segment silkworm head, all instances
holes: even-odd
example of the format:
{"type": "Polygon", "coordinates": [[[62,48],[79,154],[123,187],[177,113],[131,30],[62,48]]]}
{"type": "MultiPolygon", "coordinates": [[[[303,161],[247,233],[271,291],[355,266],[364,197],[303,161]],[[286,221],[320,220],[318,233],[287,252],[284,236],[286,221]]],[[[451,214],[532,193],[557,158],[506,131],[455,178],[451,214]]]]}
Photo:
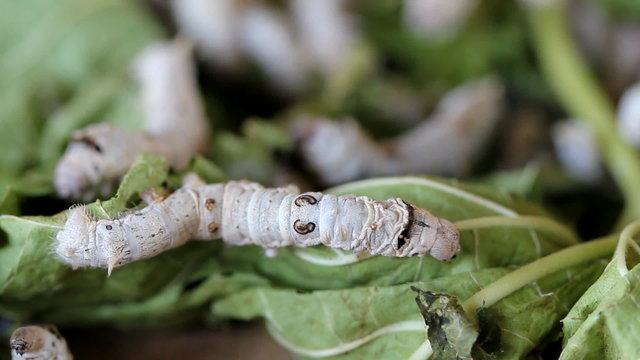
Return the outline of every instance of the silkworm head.
{"type": "Polygon", "coordinates": [[[130,250],[125,231],[119,220],[98,220],[96,227],[96,245],[99,255],[98,259],[99,263],[96,266],[109,269],[109,272],[115,267],[130,259],[130,250]]]}
{"type": "Polygon", "coordinates": [[[456,256],[461,250],[460,243],[460,236],[459,231],[455,225],[446,219],[439,218],[436,238],[430,253],[434,257],[440,260],[450,260],[456,256]]]}
{"type": "Polygon", "coordinates": [[[424,256],[428,254],[439,260],[450,260],[460,251],[459,238],[459,231],[452,223],[447,220],[436,217],[431,214],[426,210],[419,208],[413,208],[411,227],[408,233],[410,237],[409,241],[402,250],[405,256],[424,256]]]}
{"type": "Polygon", "coordinates": [[[91,191],[99,179],[99,155],[95,151],[84,144],[75,142],[70,144],[65,154],[56,167],[54,177],[54,185],[59,195],[64,198],[79,199],[85,197],[86,191],[91,191]]]}
{"type": "Polygon", "coordinates": [[[55,251],[59,258],[74,268],[91,266],[91,259],[95,258],[96,254],[95,239],[94,235],[95,224],[88,215],[83,207],[77,207],[69,210],[68,217],[63,230],[56,235],[56,247],[55,251]]]}
{"type": "Polygon", "coordinates": [[[10,345],[12,352],[21,355],[26,353],[37,352],[45,346],[44,341],[48,335],[46,330],[38,326],[26,326],[17,329],[13,333],[10,340],[10,345]]]}
{"type": "Polygon", "coordinates": [[[93,200],[96,193],[106,189],[110,191],[112,183],[116,182],[126,171],[140,149],[141,139],[133,137],[130,133],[106,124],[97,124],[75,132],[73,138],[59,162],[56,168],[54,176],[54,184],[58,193],[62,197],[88,201],[93,200]]]}
{"type": "Polygon", "coordinates": [[[70,210],[64,229],[56,235],[56,254],[66,263],[74,268],[83,267],[93,267],[112,268],[118,265],[121,261],[128,260],[126,235],[123,228],[118,220],[92,220],[81,206],[70,210]]]}

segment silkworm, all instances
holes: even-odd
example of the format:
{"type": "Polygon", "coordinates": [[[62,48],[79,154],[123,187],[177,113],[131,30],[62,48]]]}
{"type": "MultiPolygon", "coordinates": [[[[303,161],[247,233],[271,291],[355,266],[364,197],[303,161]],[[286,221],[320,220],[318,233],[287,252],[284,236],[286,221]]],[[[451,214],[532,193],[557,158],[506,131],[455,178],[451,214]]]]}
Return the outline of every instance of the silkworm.
{"type": "Polygon", "coordinates": [[[303,89],[311,78],[308,73],[314,71],[326,74],[338,68],[349,56],[355,43],[360,35],[356,25],[345,9],[347,4],[345,0],[290,0],[286,10],[267,2],[244,2],[228,0],[170,0],[173,14],[180,31],[193,40],[203,58],[217,67],[227,71],[237,71],[250,61],[261,70],[269,84],[278,90],[287,94],[296,93],[303,89]]]}
{"type": "Polygon", "coordinates": [[[32,325],[18,328],[13,333],[10,340],[12,360],[72,360],[73,356],[70,352],[65,339],[61,335],[55,326],[51,325],[32,325]]]}
{"type": "Polygon", "coordinates": [[[594,183],[602,179],[604,175],[604,170],[596,139],[593,133],[590,129],[583,121],[573,119],[561,121],[555,124],[552,129],[552,139],[554,144],[555,152],[559,161],[570,176],[580,181],[587,183],[594,183]]]}
{"type": "Polygon", "coordinates": [[[91,125],[74,133],[71,142],[57,165],[54,176],[54,185],[60,197],[87,200],[92,200],[97,194],[108,195],[114,185],[126,172],[141,151],[163,155],[171,166],[178,169],[186,167],[192,156],[196,153],[206,151],[210,130],[197,89],[191,58],[191,46],[181,38],[169,43],[158,44],[151,46],[141,53],[135,63],[135,71],[141,90],[142,107],[145,118],[145,128],[143,132],[128,131],[106,124],[91,125]]]}
{"type": "Polygon", "coordinates": [[[176,22],[181,31],[192,39],[205,59],[222,69],[234,71],[243,66],[243,57],[247,58],[260,68],[274,87],[285,92],[297,92],[306,80],[302,55],[300,51],[301,46],[296,40],[293,29],[284,15],[276,7],[259,2],[241,2],[229,0],[172,0],[171,4],[176,22]]]}
{"type": "Polygon", "coordinates": [[[324,74],[330,74],[340,67],[345,61],[359,36],[357,25],[346,10],[348,0],[291,0],[290,4],[292,16],[301,40],[301,45],[307,54],[306,59],[314,65],[324,74]]]}
{"type": "Polygon", "coordinates": [[[305,162],[320,178],[326,184],[333,185],[361,178],[412,173],[423,173],[456,176],[464,175],[470,168],[498,122],[502,109],[503,87],[496,79],[486,78],[467,83],[445,95],[431,116],[415,128],[397,138],[382,142],[376,142],[353,120],[338,122],[320,118],[303,118],[294,125],[293,132],[298,141],[301,155],[305,162]]]}
{"type": "Polygon", "coordinates": [[[294,32],[285,17],[274,8],[259,4],[253,4],[242,10],[240,25],[240,43],[243,50],[261,69],[275,87],[289,93],[295,93],[301,90],[306,80],[305,66],[299,44],[295,42],[294,32]]]}
{"type": "Polygon", "coordinates": [[[428,211],[409,204],[400,199],[376,200],[367,197],[349,195],[341,196],[311,192],[300,194],[295,187],[265,188],[255,182],[237,181],[208,185],[193,181],[167,197],[150,202],[147,207],[116,219],[92,219],[83,207],[71,208],[64,229],[56,235],[56,252],[59,258],[73,267],[97,267],[109,269],[156,255],[165,250],[179,246],[192,239],[209,240],[221,238],[229,245],[246,245],[253,244],[272,249],[288,246],[305,247],[323,244],[330,247],[393,257],[422,256],[429,254],[438,259],[449,260],[460,251],[459,232],[451,222],[431,215],[428,211]]]}
{"type": "Polygon", "coordinates": [[[238,39],[239,3],[233,0],[171,0],[170,3],[174,19],[181,32],[194,41],[200,54],[208,61],[225,70],[231,70],[240,64],[240,48],[238,39]]]}
{"type": "Polygon", "coordinates": [[[636,83],[625,91],[620,100],[618,106],[618,127],[621,137],[630,144],[636,148],[640,148],[640,83],[636,83]]]}
{"type": "Polygon", "coordinates": [[[454,36],[464,24],[472,12],[478,5],[479,1],[475,0],[405,0],[403,4],[403,20],[410,30],[416,34],[434,40],[447,40],[454,36]]]}

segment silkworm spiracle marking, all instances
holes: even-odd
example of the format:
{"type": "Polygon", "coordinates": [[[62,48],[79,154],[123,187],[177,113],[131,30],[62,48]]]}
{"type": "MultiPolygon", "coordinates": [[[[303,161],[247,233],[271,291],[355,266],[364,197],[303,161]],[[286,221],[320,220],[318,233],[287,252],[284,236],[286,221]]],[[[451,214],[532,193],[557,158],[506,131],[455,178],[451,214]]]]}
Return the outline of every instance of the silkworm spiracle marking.
{"type": "Polygon", "coordinates": [[[433,216],[426,210],[418,208],[399,199],[377,200],[362,196],[309,193],[301,194],[294,188],[265,188],[256,183],[244,181],[217,184],[185,186],[166,198],[151,202],[147,207],[112,220],[92,219],[81,206],[71,209],[64,229],[57,234],[56,254],[73,267],[100,267],[109,269],[141,259],[152,257],[168,249],[179,246],[192,239],[210,240],[222,237],[229,245],[255,244],[270,249],[288,246],[306,247],[322,244],[335,248],[395,257],[431,255],[438,259],[449,260],[460,251],[458,229],[449,221],[433,216]]]}
{"type": "Polygon", "coordinates": [[[313,222],[305,223],[304,223],[299,219],[295,221],[293,226],[295,231],[300,234],[303,235],[308,234],[314,231],[316,226],[313,222]]]}
{"type": "Polygon", "coordinates": [[[300,195],[299,198],[298,196],[294,202],[296,206],[303,206],[306,202],[306,204],[310,204],[312,205],[317,204],[317,199],[312,196],[308,195],[300,195]]]}

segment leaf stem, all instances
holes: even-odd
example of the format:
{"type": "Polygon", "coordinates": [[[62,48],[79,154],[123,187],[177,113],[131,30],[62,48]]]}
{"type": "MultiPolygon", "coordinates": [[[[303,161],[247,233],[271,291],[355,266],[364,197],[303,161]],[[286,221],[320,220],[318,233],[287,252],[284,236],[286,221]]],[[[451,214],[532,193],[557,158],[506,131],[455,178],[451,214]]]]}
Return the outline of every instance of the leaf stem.
{"type": "Polygon", "coordinates": [[[640,160],[632,147],[621,138],[615,125],[617,117],[613,106],[588,69],[571,37],[566,18],[566,1],[530,1],[527,10],[537,53],[547,81],[569,113],[585,122],[597,137],[603,157],[626,200],[627,212],[634,219],[640,218],[640,160]]]}
{"type": "MultiPolygon", "coordinates": [[[[363,337],[331,348],[319,349],[311,349],[299,346],[290,342],[282,336],[270,320],[266,322],[267,329],[275,341],[290,351],[297,354],[309,357],[320,358],[339,355],[355,349],[383,335],[399,332],[426,332],[426,327],[423,320],[407,320],[388,325],[377,330],[363,337]]],[[[419,354],[427,354],[431,349],[430,344],[427,349],[423,342],[416,352],[423,351],[419,354]]]]}
{"type": "Polygon", "coordinates": [[[617,236],[613,235],[601,239],[585,242],[556,252],[525,265],[504,276],[476,293],[462,303],[462,307],[470,319],[476,319],[476,312],[481,307],[489,307],[509,295],[530,283],[555,272],[611,253],[616,248],[617,236]]]}
{"type": "Polygon", "coordinates": [[[484,217],[468,219],[455,222],[456,227],[461,231],[492,227],[521,227],[529,229],[547,231],[556,234],[560,236],[559,240],[566,246],[574,245],[578,243],[578,238],[571,229],[551,219],[537,216],[522,216],[516,217],[494,216],[484,217]]]}
{"type": "Polygon", "coordinates": [[[631,244],[637,249],[637,244],[633,241],[633,236],[640,231],[640,220],[630,224],[624,228],[620,236],[620,239],[615,250],[614,257],[616,262],[616,266],[621,276],[626,275],[629,271],[629,270],[626,264],[626,251],[627,247],[631,244]]]}
{"type": "Polygon", "coordinates": [[[501,215],[515,217],[519,214],[512,209],[492,200],[446,183],[425,177],[409,176],[403,176],[399,177],[384,177],[361,180],[352,182],[334,187],[326,190],[327,193],[338,194],[346,194],[359,193],[372,188],[388,186],[410,186],[423,187],[427,189],[437,191],[450,196],[459,198],[471,205],[478,206],[501,215]]]}

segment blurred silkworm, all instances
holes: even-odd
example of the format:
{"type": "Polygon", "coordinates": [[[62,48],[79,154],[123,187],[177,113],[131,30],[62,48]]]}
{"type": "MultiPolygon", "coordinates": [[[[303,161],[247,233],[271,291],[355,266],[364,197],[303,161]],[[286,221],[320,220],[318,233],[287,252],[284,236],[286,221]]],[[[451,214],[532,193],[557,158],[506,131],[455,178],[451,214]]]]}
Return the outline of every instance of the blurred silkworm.
{"type": "Polygon", "coordinates": [[[618,124],[620,135],[629,143],[635,147],[640,149],[640,83],[637,83],[626,90],[620,100],[618,106],[618,124]]]}
{"type": "Polygon", "coordinates": [[[10,341],[12,360],[72,360],[73,357],[68,348],[66,341],[61,335],[55,326],[51,325],[33,325],[17,328],[12,335],[10,341]]]}
{"type": "Polygon", "coordinates": [[[273,85],[286,92],[293,93],[301,89],[305,81],[305,72],[300,50],[293,36],[293,30],[285,17],[275,9],[259,4],[253,4],[243,9],[240,25],[240,40],[242,49],[263,71],[273,85]]]}
{"type": "Polygon", "coordinates": [[[275,7],[259,2],[237,2],[230,0],[172,0],[171,4],[175,19],[180,31],[193,40],[204,59],[225,70],[238,67],[243,58],[248,58],[263,72],[273,86],[287,93],[293,93],[300,89],[305,81],[305,67],[299,45],[294,36],[294,30],[286,17],[275,7]]]}
{"type": "Polygon", "coordinates": [[[207,151],[210,134],[210,129],[199,92],[196,80],[194,65],[192,58],[192,44],[184,39],[178,39],[171,42],[155,45],[150,47],[140,55],[134,65],[134,71],[141,88],[141,96],[145,120],[145,132],[157,140],[156,145],[157,152],[166,157],[169,163],[176,168],[186,167],[189,161],[195,153],[207,151]]]}
{"type": "Polygon", "coordinates": [[[353,120],[337,122],[316,118],[303,119],[294,125],[293,132],[299,143],[301,154],[307,165],[327,184],[336,184],[360,178],[411,173],[423,173],[445,175],[461,175],[468,171],[499,120],[503,105],[503,87],[495,78],[486,78],[471,82],[453,90],[444,96],[432,115],[421,124],[400,137],[381,143],[376,142],[353,120]]]}
{"type": "Polygon", "coordinates": [[[604,85],[615,98],[640,77],[640,59],[640,22],[632,18],[626,19],[616,18],[606,12],[604,8],[595,2],[586,0],[576,0],[570,2],[571,9],[569,13],[576,40],[589,60],[600,69],[598,72],[603,80],[604,85]]]}
{"type": "Polygon", "coordinates": [[[403,6],[403,16],[404,22],[414,34],[433,40],[445,40],[453,36],[464,24],[472,11],[475,9],[479,2],[476,0],[405,0],[403,6]]]}
{"type": "Polygon", "coordinates": [[[570,176],[584,183],[592,183],[601,179],[603,175],[603,170],[600,156],[594,135],[591,131],[582,121],[572,119],[557,122],[552,129],[552,137],[554,144],[556,154],[559,161],[570,176]]]}
{"type": "Polygon", "coordinates": [[[180,31],[193,40],[204,59],[225,70],[239,66],[245,59],[255,64],[264,74],[270,84],[277,89],[289,94],[298,92],[305,86],[309,77],[307,73],[316,70],[324,74],[333,71],[347,59],[358,36],[355,24],[345,9],[345,0],[290,0],[287,7],[279,8],[267,2],[235,2],[231,0],[172,0],[171,3],[175,19],[180,31]]]}
{"type": "MultiPolygon", "coordinates": [[[[575,178],[588,183],[600,180],[603,175],[603,170],[600,156],[594,135],[588,127],[581,122],[572,120],[559,123],[554,127],[552,134],[558,158],[568,172],[575,178]]],[[[640,83],[636,83],[626,89],[618,103],[618,131],[624,140],[636,148],[640,148],[640,83]]]]}
{"type": "Polygon", "coordinates": [[[639,79],[640,73],[640,22],[636,21],[628,21],[626,22],[616,23],[612,26],[608,42],[609,47],[604,53],[606,63],[605,68],[607,87],[611,89],[615,95],[619,94],[639,79]]]}
{"type": "Polygon", "coordinates": [[[182,38],[171,42],[153,45],[146,49],[135,62],[134,70],[141,89],[142,106],[145,118],[144,132],[131,132],[105,124],[91,125],[74,133],[71,142],[56,167],[54,178],[54,184],[59,195],[66,198],[90,200],[99,194],[108,194],[115,183],[124,175],[139,153],[144,151],[165,156],[169,164],[176,168],[184,168],[195,153],[206,151],[210,133],[209,126],[197,88],[191,56],[191,45],[182,38]]]}
{"type": "Polygon", "coordinates": [[[238,66],[241,50],[239,44],[239,2],[232,0],[171,0],[170,3],[174,18],[181,33],[191,39],[196,45],[197,49],[204,59],[213,63],[217,66],[228,69],[238,66]]]}
{"type": "Polygon", "coordinates": [[[288,246],[306,247],[322,244],[335,248],[395,257],[431,255],[437,259],[449,260],[460,251],[459,232],[451,222],[431,215],[428,211],[409,204],[398,198],[381,201],[362,196],[345,195],[341,196],[311,192],[300,194],[296,187],[264,188],[256,183],[242,181],[206,185],[198,181],[192,181],[168,197],[151,201],[147,207],[116,219],[91,219],[82,206],[71,209],[64,227],[56,236],[56,253],[65,262],[73,267],[95,267],[108,268],[109,274],[114,267],[154,256],[163,251],[179,246],[192,239],[209,240],[221,238],[228,244],[235,245],[255,244],[270,249],[288,246]]]}
{"type": "Polygon", "coordinates": [[[291,0],[291,8],[294,21],[300,35],[301,45],[305,50],[305,59],[319,69],[323,73],[331,73],[343,63],[349,54],[358,36],[357,30],[354,21],[345,10],[347,0],[291,0]]]}
{"type": "Polygon", "coordinates": [[[600,7],[588,0],[577,0],[569,2],[570,10],[568,13],[569,18],[576,41],[585,55],[591,62],[598,63],[602,62],[602,57],[607,50],[609,20],[604,10],[600,7]]]}

